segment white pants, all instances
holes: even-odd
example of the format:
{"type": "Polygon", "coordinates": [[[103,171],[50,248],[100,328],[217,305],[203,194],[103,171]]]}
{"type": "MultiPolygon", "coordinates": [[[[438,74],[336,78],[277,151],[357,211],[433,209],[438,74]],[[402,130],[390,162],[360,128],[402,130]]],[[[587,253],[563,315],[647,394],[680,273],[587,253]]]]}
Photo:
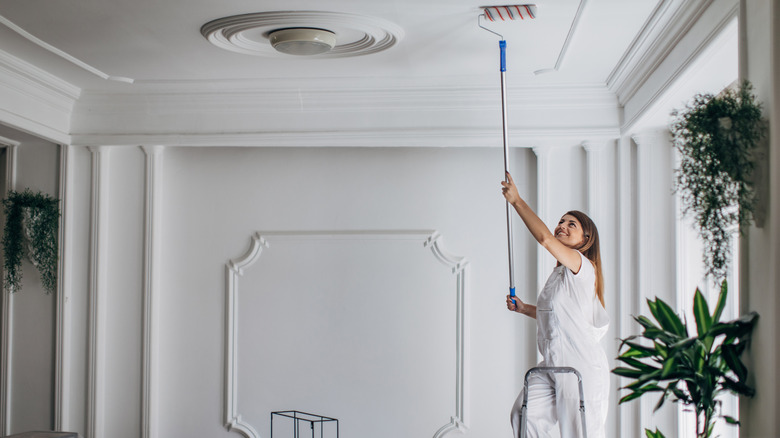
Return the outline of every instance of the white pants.
{"type": "MultiPolygon", "coordinates": [[[[579,396],[576,377],[572,375],[553,375],[546,373],[533,373],[528,380],[527,425],[527,438],[548,438],[558,436],[562,438],[577,438],[582,437],[582,422],[579,407],[579,396]],[[556,378],[557,382],[560,397],[556,393],[556,378]]],[[[601,438],[605,437],[604,421],[599,414],[605,406],[605,402],[586,400],[586,419],[588,431],[588,438],[601,438]]],[[[520,438],[521,409],[525,392],[521,391],[512,409],[511,416],[511,422],[515,437],[520,438]]]]}

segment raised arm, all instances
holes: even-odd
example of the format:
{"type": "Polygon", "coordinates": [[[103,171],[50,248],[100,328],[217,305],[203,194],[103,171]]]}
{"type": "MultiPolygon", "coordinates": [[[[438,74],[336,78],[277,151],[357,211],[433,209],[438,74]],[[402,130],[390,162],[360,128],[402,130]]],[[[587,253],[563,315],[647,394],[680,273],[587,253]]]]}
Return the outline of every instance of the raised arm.
{"type": "Polygon", "coordinates": [[[543,222],[519,195],[517,188],[510,174],[507,172],[507,181],[501,181],[503,196],[514,208],[532,235],[555,259],[568,268],[574,273],[578,273],[581,266],[582,260],[578,251],[565,245],[554,236],[543,222]]]}

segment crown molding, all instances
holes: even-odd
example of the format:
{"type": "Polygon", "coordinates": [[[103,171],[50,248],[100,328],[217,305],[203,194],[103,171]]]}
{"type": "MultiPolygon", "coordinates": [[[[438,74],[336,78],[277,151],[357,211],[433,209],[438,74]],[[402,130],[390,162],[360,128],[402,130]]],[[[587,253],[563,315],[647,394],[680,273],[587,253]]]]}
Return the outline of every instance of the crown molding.
{"type": "MultiPolygon", "coordinates": [[[[102,145],[127,146],[152,144],[176,147],[378,147],[501,147],[501,128],[454,128],[444,127],[425,129],[381,129],[314,131],[280,131],[232,133],[156,134],[88,134],[72,136],[72,144],[78,146],[102,145]]],[[[621,135],[618,126],[555,128],[516,128],[510,126],[510,148],[528,148],[558,145],[577,145],[586,140],[594,141],[616,139],[621,135]]]]}
{"type": "MultiPolygon", "coordinates": [[[[489,86],[461,87],[425,86],[396,86],[380,88],[374,87],[358,88],[339,80],[320,87],[300,87],[289,81],[274,81],[265,87],[241,89],[222,88],[220,83],[205,82],[197,86],[164,90],[133,87],[132,93],[84,92],[75,109],[76,113],[111,113],[117,115],[152,112],[158,114],[224,114],[226,110],[233,113],[247,111],[255,114],[345,111],[413,111],[465,109],[479,110],[500,108],[500,96],[498,87],[489,86]]],[[[507,91],[510,107],[544,109],[575,108],[615,108],[619,105],[615,94],[602,84],[584,84],[579,86],[509,87],[507,91]]]]}
{"type": "Polygon", "coordinates": [[[29,132],[57,143],[68,143],[71,116],[77,101],[81,95],[80,89],[36,67],[0,50],[0,122],[24,131],[29,132]]]}
{"type": "Polygon", "coordinates": [[[134,79],[130,78],[109,75],[86,63],[59,49],[34,36],[2,15],[0,15],[0,24],[4,25],[18,34],[22,37],[55,55],[65,60],[86,71],[103,79],[120,82],[132,83],[134,79]]]}
{"type": "Polygon", "coordinates": [[[9,85],[26,91],[29,96],[40,100],[45,103],[68,110],[72,109],[73,103],[81,96],[81,89],[45,71],[4,51],[0,50],[0,77],[4,82],[13,81],[9,85]]]}
{"type": "Polygon", "coordinates": [[[609,89],[614,91],[621,105],[633,98],[640,88],[654,73],[689,30],[711,5],[714,0],[691,1],[681,0],[659,0],[655,9],[607,80],[607,85],[609,89]]]}

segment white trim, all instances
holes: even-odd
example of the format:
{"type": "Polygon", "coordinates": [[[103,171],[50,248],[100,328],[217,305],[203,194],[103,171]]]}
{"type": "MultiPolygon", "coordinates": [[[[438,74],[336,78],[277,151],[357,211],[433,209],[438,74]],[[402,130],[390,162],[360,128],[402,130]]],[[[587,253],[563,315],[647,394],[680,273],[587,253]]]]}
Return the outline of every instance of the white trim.
{"type": "Polygon", "coordinates": [[[468,315],[469,299],[467,278],[468,262],[464,257],[451,255],[441,249],[440,245],[441,237],[437,232],[426,230],[402,231],[321,231],[299,232],[257,232],[252,235],[249,249],[241,258],[229,260],[226,264],[225,318],[224,395],[224,419],[226,430],[240,433],[246,438],[259,438],[260,436],[253,426],[242,420],[238,405],[238,319],[238,281],[246,269],[253,265],[259,258],[263,251],[270,246],[269,240],[407,240],[420,241],[426,248],[430,248],[435,258],[451,269],[456,278],[456,389],[455,412],[451,417],[450,421],[434,433],[433,438],[441,438],[452,431],[466,432],[469,412],[468,382],[469,370],[469,344],[468,315]]]}
{"type": "Polygon", "coordinates": [[[155,390],[157,350],[158,343],[157,332],[157,302],[159,294],[159,273],[158,264],[160,259],[161,245],[160,238],[162,210],[161,212],[163,146],[142,146],[145,156],[145,206],[144,229],[144,282],[142,320],[142,364],[141,379],[142,383],[141,394],[141,438],[157,437],[156,413],[157,409],[157,399],[155,390]]]}
{"type": "MultiPolygon", "coordinates": [[[[4,435],[10,434],[11,399],[12,383],[10,378],[12,369],[12,348],[11,344],[13,323],[13,315],[11,311],[12,301],[12,291],[5,288],[3,278],[2,292],[2,322],[2,330],[0,338],[0,379],[0,432],[4,435]]],[[[0,136],[0,143],[4,144],[7,150],[5,178],[6,192],[2,194],[4,199],[9,190],[15,190],[16,183],[17,151],[20,143],[0,136]]]]}
{"type": "Polygon", "coordinates": [[[133,83],[133,79],[129,78],[109,75],[57,48],[36,37],[28,32],[5,17],[0,16],[0,23],[4,25],[26,39],[42,48],[88,72],[93,74],[103,79],[128,83],[133,83]]]}
{"type": "Polygon", "coordinates": [[[99,147],[89,147],[92,157],[90,258],[88,332],[87,395],[87,409],[86,438],[103,438],[103,411],[105,404],[105,356],[105,300],[106,268],[105,255],[107,251],[108,217],[108,175],[107,168],[109,148],[99,147]]]}
{"type": "Polygon", "coordinates": [[[5,72],[12,75],[16,79],[28,86],[24,89],[35,90],[34,96],[46,103],[50,104],[56,108],[67,111],[72,110],[74,102],[79,99],[81,92],[80,88],[69,83],[52,74],[29,63],[7,52],[0,50],[0,72],[5,72]]]}
{"type": "Polygon", "coordinates": [[[660,0],[647,21],[643,26],[638,35],[607,79],[608,87],[613,90],[622,104],[634,97],[637,92],[655,72],[664,60],[711,4],[715,0],[706,0],[693,2],[677,0],[660,0]]]}
{"type": "MultiPolygon", "coordinates": [[[[71,138],[74,145],[99,144],[117,146],[132,146],[140,144],[163,144],[169,146],[213,147],[218,146],[253,147],[454,147],[501,147],[501,130],[486,128],[471,129],[446,127],[444,128],[340,130],[318,131],[266,131],[234,133],[171,133],[149,134],[74,134],[71,138]]],[[[579,144],[583,138],[616,138],[620,136],[620,128],[616,126],[595,127],[525,128],[509,126],[513,133],[510,147],[532,148],[542,143],[568,143],[579,144]]]]}
{"type": "MultiPolygon", "coordinates": [[[[632,154],[634,147],[631,137],[620,137],[617,154],[618,182],[618,203],[620,207],[618,213],[618,270],[619,276],[617,293],[619,302],[618,338],[623,339],[635,333],[637,324],[633,321],[632,315],[638,315],[639,310],[636,283],[636,259],[635,255],[636,243],[636,229],[634,203],[636,198],[635,175],[632,171],[637,163],[632,154]]],[[[635,436],[640,432],[639,419],[639,403],[629,403],[618,406],[618,436],[623,437],[635,436]]],[[[630,381],[625,378],[619,378],[619,382],[626,384],[630,381]]],[[[625,394],[621,393],[618,398],[622,398],[625,394]]]]}
{"type": "MultiPolygon", "coordinates": [[[[673,72],[666,75],[663,84],[657,88],[629,118],[623,123],[622,132],[627,133],[633,130],[636,124],[648,111],[655,104],[668,92],[677,81],[681,79],[698,58],[703,54],[710,45],[738,15],[739,5],[735,4],[720,20],[716,25],[712,27],[706,35],[682,62],[678,62],[673,72]]],[[[654,73],[668,54],[668,51],[663,58],[657,60],[657,64],[653,66],[652,70],[646,72],[642,80],[632,92],[631,97],[637,92],[639,87],[645,83],[654,73]]],[[[697,20],[707,8],[697,9],[697,20]]],[[[696,20],[692,20],[684,30],[688,31],[696,20]]],[[[629,99],[619,95],[621,103],[626,103],[629,99]]],[[[671,47],[676,47],[680,40],[676,39],[671,47]]]]}
{"type": "Polygon", "coordinates": [[[72,147],[67,145],[59,145],[60,158],[59,179],[59,193],[61,214],[60,219],[58,240],[59,244],[59,255],[57,273],[55,349],[54,408],[54,430],[68,430],[70,413],[70,336],[70,320],[71,316],[69,302],[71,289],[67,274],[69,271],[71,254],[67,239],[72,235],[72,213],[69,207],[69,203],[72,184],[72,147]]]}

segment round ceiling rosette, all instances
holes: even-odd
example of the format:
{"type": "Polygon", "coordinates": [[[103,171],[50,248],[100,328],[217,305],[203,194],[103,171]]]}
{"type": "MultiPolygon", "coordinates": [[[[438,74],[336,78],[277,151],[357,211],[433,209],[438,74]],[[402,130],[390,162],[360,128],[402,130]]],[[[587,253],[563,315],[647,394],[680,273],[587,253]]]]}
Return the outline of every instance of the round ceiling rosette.
{"type": "Polygon", "coordinates": [[[327,30],[335,35],[336,43],[329,52],[308,56],[314,58],[350,57],[366,55],[386,50],[398,43],[403,35],[403,30],[393,23],[382,19],[354,14],[314,11],[274,11],[238,15],[221,18],[209,22],[202,26],[201,34],[216,46],[226,50],[249,55],[275,57],[289,56],[278,52],[273,48],[269,40],[269,35],[275,31],[292,28],[311,28],[327,30]]]}

